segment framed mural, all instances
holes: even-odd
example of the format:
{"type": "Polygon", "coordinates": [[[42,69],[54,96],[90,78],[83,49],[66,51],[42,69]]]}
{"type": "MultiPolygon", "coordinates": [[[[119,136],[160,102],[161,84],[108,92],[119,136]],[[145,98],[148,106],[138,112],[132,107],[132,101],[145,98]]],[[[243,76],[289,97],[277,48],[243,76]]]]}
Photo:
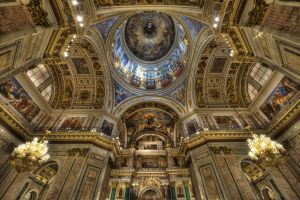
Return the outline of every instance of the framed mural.
{"type": "Polygon", "coordinates": [[[31,122],[34,118],[39,112],[40,110],[37,105],[36,105],[32,99],[25,90],[19,83],[15,78],[13,78],[0,85],[0,92],[1,94],[10,105],[20,114],[25,118],[27,122],[31,122]]]}
{"type": "Polygon", "coordinates": [[[15,43],[15,44],[7,46],[3,48],[0,48],[0,71],[8,70],[9,68],[13,68],[15,61],[16,61],[17,51],[19,47],[19,43],[15,43]]]}
{"type": "Polygon", "coordinates": [[[59,131],[66,131],[70,130],[75,131],[81,130],[84,122],[85,120],[85,118],[81,117],[68,117],[70,118],[66,118],[62,124],[59,129],[59,131]]]}
{"type": "Polygon", "coordinates": [[[163,131],[168,133],[171,138],[173,137],[174,128],[175,122],[173,118],[168,114],[164,112],[157,110],[141,110],[143,111],[136,112],[131,115],[127,120],[126,124],[127,130],[129,135],[132,135],[137,132],[142,131],[163,131]]]}
{"type": "Polygon", "coordinates": [[[78,74],[88,74],[90,73],[86,60],[83,58],[72,58],[72,60],[78,74]]]}
{"type": "Polygon", "coordinates": [[[213,61],[213,63],[211,67],[210,73],[222,73],[227,60],[227,58],[215,58],[213,61]]]}
{"type": "Polygon", "coordinates": [[[241,128],[233,116],[214,116],[214,118],[217,124],[219,129],[239,129],[241,128]]]}
{"type": "Polygon", "coordinates": [[[195,133],[199,128],[199,126],[196,119],[194,119],[186,123],[186,126],[188,134],[191,135],[195,133]]]}
{"type": "Polygon", "coordinates": [[[300,84],[286,77],[284,77],[272,92],[260,108],[262,112],[266,115],[269,120],[271,120],[281,111],[288,105],[290,104],[297,95],[299,90],[300,90],[300,84]]]}
{"type": "Polygon", "coordinates": [[[114,124],[110,122],[105,119],[104,120],[101,127],[101,131],[106,135],[110,136],[112,135],[113,127],[114,129],[114,124]]]}

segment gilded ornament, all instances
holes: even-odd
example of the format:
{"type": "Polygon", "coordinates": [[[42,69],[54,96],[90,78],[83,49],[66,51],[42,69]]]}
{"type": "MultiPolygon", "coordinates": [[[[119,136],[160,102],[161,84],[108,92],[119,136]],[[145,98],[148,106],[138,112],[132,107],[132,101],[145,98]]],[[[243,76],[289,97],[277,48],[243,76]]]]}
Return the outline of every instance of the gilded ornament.
{"type": "Polygon", "coordinates": [[[35,25],[40,26],[47,28],[51,27],[51,23],[49,22],[48,17],[47,19],[48,14],[47,12],[43,10],[40,0],[31,0],[29,4],[27,5],[27,9],[30,14],[35,25]]]}

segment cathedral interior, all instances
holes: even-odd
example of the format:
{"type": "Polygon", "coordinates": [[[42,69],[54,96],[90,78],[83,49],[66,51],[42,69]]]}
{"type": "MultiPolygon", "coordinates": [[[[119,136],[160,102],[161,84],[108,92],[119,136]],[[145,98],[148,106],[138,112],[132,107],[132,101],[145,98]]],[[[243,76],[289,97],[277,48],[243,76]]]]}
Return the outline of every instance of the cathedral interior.
{"type": "Polygon", "coordinates": [[[298,200],[300,196],[300,0],[0,0],[0,200],[211,200],[298,200]]]}

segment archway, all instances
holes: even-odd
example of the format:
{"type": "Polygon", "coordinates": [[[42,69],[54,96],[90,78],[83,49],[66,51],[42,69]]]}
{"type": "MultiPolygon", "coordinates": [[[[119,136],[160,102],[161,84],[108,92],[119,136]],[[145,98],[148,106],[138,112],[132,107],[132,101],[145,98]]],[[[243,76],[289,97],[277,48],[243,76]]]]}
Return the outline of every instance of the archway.
{"type": "Polygon", "coordinates": [[[161,200],[162,198],[160,194],[157,190],[158,189],[152,188],[147,188],[149,189],[145,189],[143,193],[142,193],[140,198],[138,199],[141,200],[161,200]]]}

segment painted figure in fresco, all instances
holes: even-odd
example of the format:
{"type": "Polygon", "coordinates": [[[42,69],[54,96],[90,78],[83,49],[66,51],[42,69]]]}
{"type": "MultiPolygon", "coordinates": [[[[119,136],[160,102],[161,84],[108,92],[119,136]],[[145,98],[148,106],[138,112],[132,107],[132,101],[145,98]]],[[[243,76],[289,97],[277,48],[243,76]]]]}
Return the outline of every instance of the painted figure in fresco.
{"type": "Polygon", "coordinates": [[[39,110],[39,108],[34,104],[32,100],[25,91],[19,84],[15,79],[10,79],[5,83],[0,85],[0,92],[6,99],[16,110],[18,112],[28,121],[30,121],[38,114],[39,110]]]}
{"type": "Polygon", "coordinates": [[[188,132],[189,136],[190,135],[194,134],[199,128],[197,121],[195,119],[191,121],[186,124],[188,132]]]}
{"type": "Polygon", "coordinates": [[[106,120],[104,120],[101,128],[101,131],[105,134],[109,136],[111,136],[114,125],[113,123],[109,122],[106,120]]]}
{"type": "Polygon", "coordinates": [[[119,88],[117,88],[116,93],[116,98],[117,104],[121,102],[127,98],[127,94],[125,93],[123,89],[119,88]]]}
{"type": "Polygon", "coordinates": [[[184,197],[183,188],[181,185],[177,187],[177,197],[182,198],[180,197],[184,197]]]}
{"type": "Polygon", "coordinates": [[[279,84],[273,91],[261,108],[263,112],[270,120],[274,118],[281,110],[283,110],[286,105],[290,104],[290,100],[294,97],[299,90],[300,88],[300,84],[298,84],[290,79],[285,77],[286,78],[283,78],[279,84]]]}
{"type": "Polygon", "coordinates": [[[71,118],[67,118],[63,123],[60,128],[61,131],[70,130],[79,130],[81,129],[83,124],[83,120],[81,118],[75,117],[69,117],[71,118]]]}

